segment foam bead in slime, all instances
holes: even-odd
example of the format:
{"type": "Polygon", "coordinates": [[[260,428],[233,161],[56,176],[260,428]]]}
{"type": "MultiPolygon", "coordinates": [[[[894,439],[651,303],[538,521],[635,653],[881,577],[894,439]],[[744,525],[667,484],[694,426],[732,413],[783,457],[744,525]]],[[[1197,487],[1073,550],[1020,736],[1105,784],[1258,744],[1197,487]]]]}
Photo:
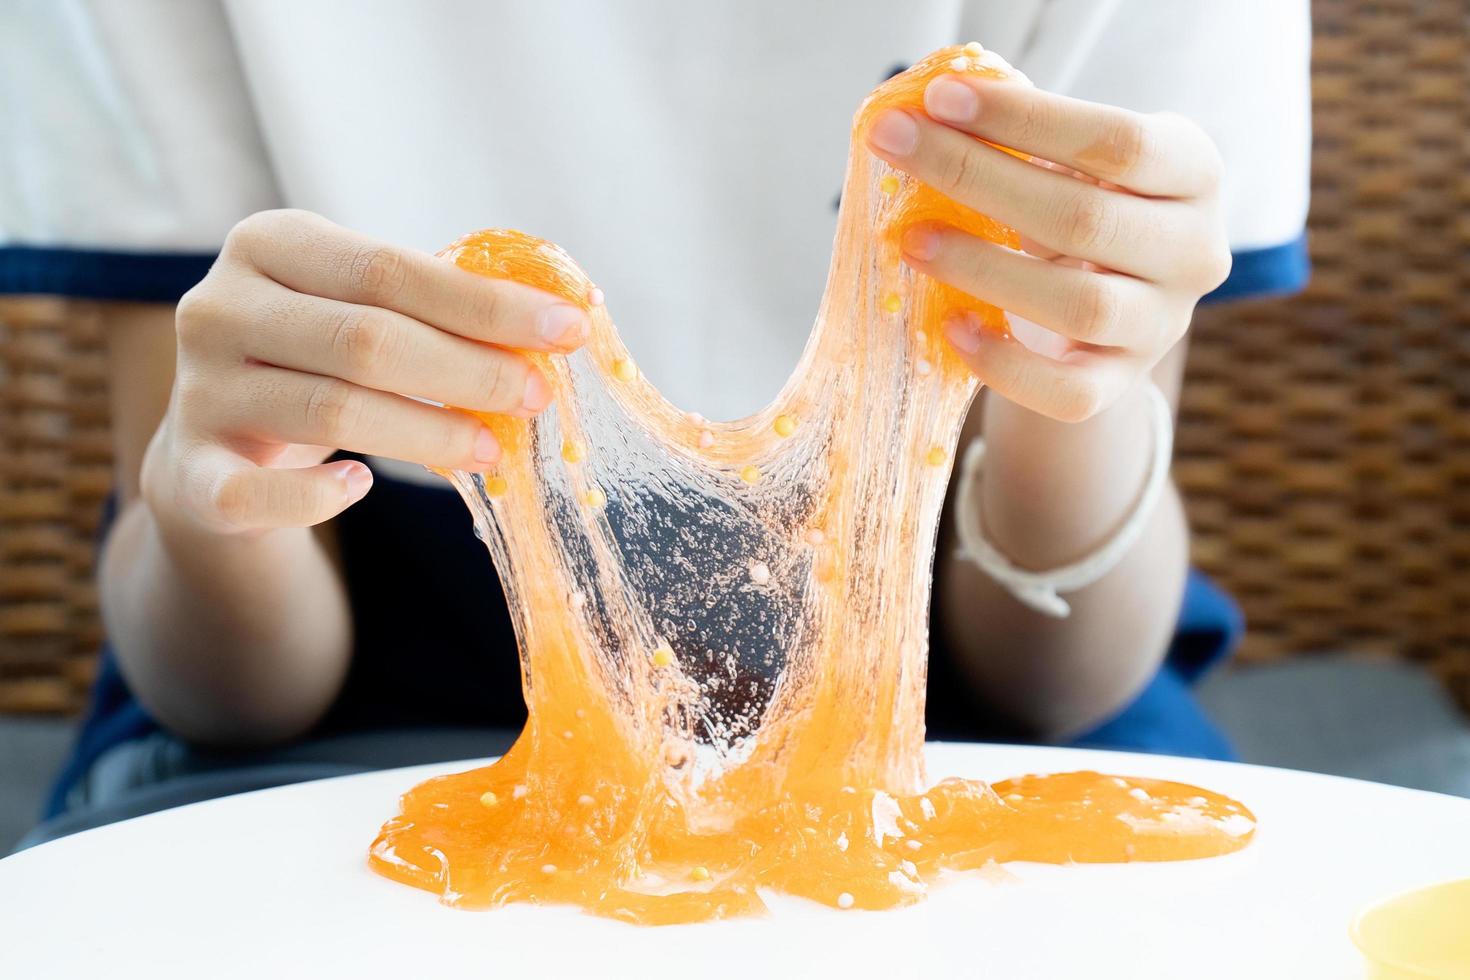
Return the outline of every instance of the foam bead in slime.
{"type": "Polygon", "coordinates": [[[468,271],[526,282],[582,305],[593,322],[587,347],[569,356],[534,355],[554,390],[553,406],[532,421],[485,415],[505,449],[494,474],[446,473],[468,505],[501,575],[519,642],[528,724],[506,757],[485,768],[428,781],[409,792],[370,850],[373,869],[466,908],[521,902],[571,903],[600,914],[649,925],[762,912],[761,888],[807,897],[839,909],[883,909],[919,900],[937,872],[1008,860],[1106,862],[1204,857],[1237,850],[1250,840],[1255,821],[1242,805],[1192,786],[1087,773],[1026,777],[995,785],[953,779],[929,786],[922,757],[928,610],[934,539],[957,437],[978,383],[941,340],[940,321],[958,308],[972,309],[991,330],[1007,329],[1003,313],[911,271],[900,261],[897,239],[912,221],[938,219],[1015,248],[1017,234],[893,170],[863,150],[861,136],[874,113],[893,105],[919,107],[926,82],[947,70],[1005,74],[976,44],[943,50],[881,86],[858,111],[827,287],[807,350],[782,392],[763,413],[721,424],[675,409],[650,386],[618,339],[599,292],[562,249],[514,231],[471,234],[442,253],[468,271]]]}

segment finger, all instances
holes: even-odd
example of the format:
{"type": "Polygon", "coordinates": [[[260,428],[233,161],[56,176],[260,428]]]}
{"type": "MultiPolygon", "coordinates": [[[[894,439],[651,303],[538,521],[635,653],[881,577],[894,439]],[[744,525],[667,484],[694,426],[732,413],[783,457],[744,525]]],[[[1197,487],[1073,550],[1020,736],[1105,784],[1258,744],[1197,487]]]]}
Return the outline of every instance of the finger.
{"type": "Polygon", "coordinates": [[[589,318],[581,308],[535,288],[508,280],[481,277],[425,253],[388,245],[303,211],[271,211],[254,215],[237,225],[226,244],[226,251],[282,285],[310,295],[392,310],[462,337],[515,348],[564,352],[580,346],[588,336],[589,318]]]}
{"type": "Polygon", "coordinates": [[[978,137],[1058,163],[1147,196],[1194,197],[1212,193],[1218,185],[1221,167],[1218,151],[1204,131],[1184,117],[1169,113],[1144,114],[973,74],[947,74],[933,80],[925,89],[924,109],[934,119],[978,137]]]}
{"type": "Polygon", "coordinates": [[[1059,260],[1065,258],[1060,252],[1047,247],[1025,235],[1021,235],[1019,244],[1022,251],[1036,257],[1049,260],[1059,260]]]}
{"type": "Polygon", "coordinates": [[[217,420],[218,429],[233,433],[245,446],[257,441],[267,444],[285,442],[327,446],[449,469],[484,470],[498,462],[502,450],[490,430],[468,414],[452,411],[333,378],[301,373],[260,364],[246,374],[247,388],[225,402],[246,407],[234,418],[217,420]]]}
{"type": "Polygon", "coordinates": [[[960,132],[904,110],[890,110],[879,117],[869,134],[870,147],[881,157],[962,204],[1014,228],[1049,249],[1150,280],[1164,280],[1187,268],[1191,260],[1182,249],[1160,249],[1157,242],[1205,240],[1198,228],[1197,207],[1182,202],[1144,198],[1123,192],[1109,190],[1024,162],[960,132]]]}
{"type": "Polygon", "coordinates": [[[1072,267],[1023,254],[944,225],[921,224],[907,230],[901,243],[908,265],[962,291],[1076,341],[1099,346],[1127,348],[1148,357],[1174,343],[1169,319],[1157,309],[1154,287],[1130,277],[1072,267]]]}
{"type": "MultiPolygon", "coordinates": [[[[1046,247],[1023,234],[1019,237],[1021,250],[1029,254],[1048,259],[1058,259],[1063,258],[1060,252],[1046,247]]],[[[1071,169],[1034,156],[1027,162],[1042,168],[1076,176],[1077,172],[1071,169]]],[[[1081,179],[1092,179],[1084,177],[1081,179]]]]}
{"type": "Polygon", "coordinates": [[[552,394],[545,378],[522,355],[440,331],[402,314],[379,308],[308,296],[267,281],[256,283],[244,298],[256,311],[252,330],[244,336],[245,351],[251,358],[284,368],[343,379],[368,388],[420,397],[463,408],[528,417],[544,410],[552,394]]]}
{"type": "Polygon", "coordinates": [[[371,471],[363,463],[349,460],[296,469],[279,469],[260,467],[241,460],[241,464],[222,474],[213,484],[210,503],[215,519],[228,528],[251,530],[314,526],[334,517],[366,495],[373,482],[371,471]]]}
{"type": "Polygon", "coordinates": [[[1048,358],[1027,348],[1012,336],[1000,334],[986,327],[974,314],[966,313],[947,320],[943,330],[953,349],[972,369],[981,382],[1009,400],[1032,411],[1062,421],[1074,422],[1086,420],[1107,408],[1135,381],[1141,369],[1137,361],[1115,351],[1072,350],[1058,359],[1048,358]]]}

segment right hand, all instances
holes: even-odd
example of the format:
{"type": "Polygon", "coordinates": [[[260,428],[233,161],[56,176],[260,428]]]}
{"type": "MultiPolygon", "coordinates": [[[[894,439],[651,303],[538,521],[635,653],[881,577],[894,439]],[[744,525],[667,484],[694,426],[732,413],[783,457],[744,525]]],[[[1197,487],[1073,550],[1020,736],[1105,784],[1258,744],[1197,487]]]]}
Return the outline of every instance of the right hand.
{"type": "Polygon", "coordinates": [[[489,429],[469,415],[414,401],[410,395],[466,409],[530,417],[551,401],[547,381],[517,349],[567,353],[584,343],[590,326],[583,310],[557,297],[512,281],[482,278],[424,253],[388,246],[301,210],[256,213],[234,227],[208,276],[181,299],[177,311],[177,372],[169,407],[143,461],[142,494],[156,518],[179,519],[221,534],[310,526],[328,520],[367,494],[372,471],[357,461],[323,462],[339,449],[452,469],[485,470],[495,465],[502,451],[489,429]]]}

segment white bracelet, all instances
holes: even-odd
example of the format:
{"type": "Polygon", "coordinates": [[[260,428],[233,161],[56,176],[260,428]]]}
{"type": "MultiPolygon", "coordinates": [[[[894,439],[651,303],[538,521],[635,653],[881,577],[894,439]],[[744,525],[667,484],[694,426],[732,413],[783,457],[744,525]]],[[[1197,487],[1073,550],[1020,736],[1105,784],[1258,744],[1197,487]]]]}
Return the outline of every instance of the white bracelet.
{"type": "Polygon", "coordinates": [[[1172,454],[1173,428],[1171,408],[1161,390],[1151,382],[1147,387],[1152,435],[1152,455],[1145,484],[1133,509],[1115,533],[1093,553],[1072,564],[1045,572],[1030,572],[1016,566],[984,538],[977,491],[979,469],[985,453],[984,440],[974,439],[965,450],[957,493],[956,522],[960,556],[972,562],[1024,604],[1050,617],[1066,618],[1071,608],[1057,593],[1075,591],[1099,581],[1136,544],[1167,486],[1172,454]]]}

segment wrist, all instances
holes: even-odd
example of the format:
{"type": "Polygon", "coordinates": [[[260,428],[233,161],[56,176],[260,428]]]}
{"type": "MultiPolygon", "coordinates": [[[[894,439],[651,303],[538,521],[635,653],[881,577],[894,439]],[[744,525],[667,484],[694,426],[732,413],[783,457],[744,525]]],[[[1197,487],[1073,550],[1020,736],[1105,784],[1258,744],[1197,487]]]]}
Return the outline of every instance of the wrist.
{"type": "Polygon", "coordinates": [[[978,507],[985,533],[995,547],[1022,568],[1044,569],[1067,564],[1089,553],[1111,537],[1139,499],[1153,454],[1148,386],[1140,384],[1106,410],[1081,423],[1059,422],[992,395],[986,402],[982,435],[987,445],[985,478],[979,482],[976,500],[960,502],[960,506],[978,507]]]}

